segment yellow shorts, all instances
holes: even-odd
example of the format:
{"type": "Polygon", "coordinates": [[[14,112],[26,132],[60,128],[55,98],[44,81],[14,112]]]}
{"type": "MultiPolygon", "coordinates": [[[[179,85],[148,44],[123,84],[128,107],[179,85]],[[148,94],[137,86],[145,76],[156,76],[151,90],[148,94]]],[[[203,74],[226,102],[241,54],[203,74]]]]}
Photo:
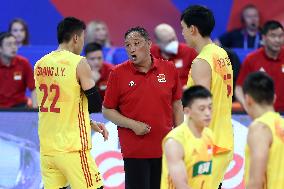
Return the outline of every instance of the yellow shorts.
{"type": "Polygon", "coordinates": [[[45,189],[56,189],[64,187],[70,184],[72,189],[95,189],[99,188],[103,185],[102,183],[102,179],[95,162],[93,158],[90,153],[90,149],[88,151],[64,153],[56,155],[40,155],[42,177],[45,189]]]}
{"type": "Polygon", "coordinates": [[[213,176],[212,181],[213,181],[212,186],[213,189],[218,189],[219,184],[222,182],[227,169],[230,163],[233,159],[233,155],[234,153],[233,151],[229,151],[227,152],[221,153],[214,156],[213,157],[212,178],[213,176]]]}

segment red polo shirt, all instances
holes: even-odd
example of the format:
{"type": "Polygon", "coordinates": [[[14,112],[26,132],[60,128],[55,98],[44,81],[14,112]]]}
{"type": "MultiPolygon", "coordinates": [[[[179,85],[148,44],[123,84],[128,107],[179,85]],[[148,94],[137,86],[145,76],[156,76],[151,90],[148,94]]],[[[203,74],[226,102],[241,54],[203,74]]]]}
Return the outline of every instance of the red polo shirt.
{"type": "Polygon", "coordinates": [[[120,127],[118,127],[118,131],[120,143],[123,155],[126,158],[158,158],[162,156],[162,140],[167,133],[173,128],[173,114],[172,103],[176,100],[181,99],[182,91],[177,71],[172,62],[154,58],[152,68],[146,73],[141,73],[135,68],[132,62],[128,61],[115,67],[110,75],[103,105],[107,108],[117,110],[123,115],[134,120],[143,122],[151,126],[151,131],[147,134],[143,136],[137,136],[132,130],[120,127]]]}
{"type": "Polygon", "coordinates": [[[99,72],[101,75],[100,79],[96,82],[96,85],[99,89],[100,94],[102,98],[103,99],[104,99],[105,91],[107,87],[107,83],[110,73],[112,70],[114,66],[111,64],[104,62],[102,67],[99,72]]]}
{"type": "MultiPolygon", "coordinates": [[[[183,43],[179,43],[178,49],[178,53],[176,55],[172,55],[169,59],[169,61],[175,62],[174,63],[178,71],[182,86],[186,85],[188,79],[189,71],[191,67],[192,61],[196,58],[197,54],[197,53],[194,49],[189,47],[185,44],[183,43]]],[[[156,58],[164,59],[162,56],[161,51],[158,45],[153,44],[151,48],[151,54],[156,58]]]]}
{"type": "Polygon", "coordinates": [[[271,76],[274,81],[275,85],[275,92],[277,97],[274,106],[277,112],[278,111],[284,112],[284,48],[282,48],[280,53],[277,59],[275,60],[268,57],[265,53],[264,47],[259,49],[249,54],[245,59],[241,67],[241,69],[237,80],[237,84],[236,85],[242,86],[243,83],[247,75],[252,72],[259,71],[264,71],[269,75],[271,76]]]}
{"type": "Polygon", "coordinates": [[[27,101],[25,94],[27,88],[31,90],[31,91],[35,88],[35,84],[33,76],[33,70],[30,64],[26,58],[17,55],[13,58],[10,66],[7,66],[3,64],[1,60],[0,61],[0,107],[5,108],[12,107],[18,104],[26,103],[27,101]]]}

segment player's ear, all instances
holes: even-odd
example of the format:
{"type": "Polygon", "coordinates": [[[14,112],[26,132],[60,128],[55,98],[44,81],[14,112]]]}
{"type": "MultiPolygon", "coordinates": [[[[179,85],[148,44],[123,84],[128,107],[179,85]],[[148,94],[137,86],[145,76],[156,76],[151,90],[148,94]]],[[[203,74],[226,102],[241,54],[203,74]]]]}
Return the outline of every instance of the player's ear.
{"type": "Polygon", "coordinates": [[[245,101],[245,105],[250,106],[254,103],[254,101],[252,97],[250,95],[246,94],[244,96],[245,101]]]}
{"type": "Polygon", "coordinates": [[[188,107],[184,107],[183,112],[184,110],[184,114],[189,115],[191,111],[192,110],[188,107]]]}
{"type": "Polygon", "coordinates": [[[275,104],[277,97],[276,93],[275,95],[274,93],[273,104],[275,104]]]}
{"type": "Polygon", "coordinates": [[[189,31],[191,35],[197,34],[198,32],[198,28],[196,26],[192,25],[189,27],[189,31]]]}
{"type": "Polygon", "coordinates": [[[147,40],[148,45],[151,46],[152,45],[152,41],[151,40],[147,40]]]}
{"type": "Polygon", "coordinates": [[[77,42],[79,40],[79,36],[76,34],[74,34],[73,37],[74,42],[77,42]]]}

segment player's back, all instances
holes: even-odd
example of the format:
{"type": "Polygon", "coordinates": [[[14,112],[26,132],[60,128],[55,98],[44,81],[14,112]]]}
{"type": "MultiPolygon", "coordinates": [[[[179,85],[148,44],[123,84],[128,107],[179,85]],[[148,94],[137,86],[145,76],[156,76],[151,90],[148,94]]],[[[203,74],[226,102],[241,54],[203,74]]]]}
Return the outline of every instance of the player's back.
{"type": "MultiPolygon", "coordinates": [[[[233,72],[231,63],[229,58],[225,50],[215,44],[211,43],[204,47],[196,58],[197,59],[201,59],[207,61],[211,68],[211,75],[212,75],[210,92],[212,93],[213,107],[212,119],[211,123],[209,127],[213,130],[214,137],[216,140],[216,145],[219,152],[233,149],[233,132],[231,120],[232,97],[233,91],[233,72]]],[[[189,76],[187,87],[194,85],[191,75],[191,70],[189,76]]]]}
{"type": "MultiPolygon", "coordinates": [[[[213,134],[209,128],[204,128],[201,138],[196,138],[188,127],[185,122],[174,129],[165,137],[164,141],[171,138],[178,142],[183,147],[184,153],[184,158],[183,158],[186,168],[188,179],[188,185],[192,188],[197,188],[212,189],[211,183],[212,176],[211,172],[212,168],[212,164],[213,138],[213,134]]],[[[172,180],[169,176],[168,167],[165,155],[163,152],[162,163],[162,170],[161,185],[161,189],[174,189],[172,180]]]]}
{"type": "MultiPolygon", "coordinates": [[[[265,183],[263,189],[278,189],[283,188],[284,184],[284,163],[283,159],[284,155],[284,120],[280,115],[279,113],[275,112],[267,112],[253,122],[252,124],[259,123],[265,124],[271,131],[273,139],[271,140],[273,141],[269,151],[268,158],[267,168],[266,172],[265,183]]],[[[248,180],[249,175],[250,157],[250,152],[248,146],[246,148],[246,154],[245,173],[246,183],[248,180]]]]}
{"type": "Polygon", "coordinates": [[[83,57],[77,55],[65,50],[61,50],[59,51],[54,51],[45,56],[38,61],[35,66],[34,72],[36,87],[37,98],[40,106],[39,111],[39,129],[40,149],[42,154],[53,154],[63,152],[77,151],[81,150],[90,149],[91,145],[90,136],[90,124],[87,99],[84,94],[77,80],[76,73],[77,66],[83,57]]]}

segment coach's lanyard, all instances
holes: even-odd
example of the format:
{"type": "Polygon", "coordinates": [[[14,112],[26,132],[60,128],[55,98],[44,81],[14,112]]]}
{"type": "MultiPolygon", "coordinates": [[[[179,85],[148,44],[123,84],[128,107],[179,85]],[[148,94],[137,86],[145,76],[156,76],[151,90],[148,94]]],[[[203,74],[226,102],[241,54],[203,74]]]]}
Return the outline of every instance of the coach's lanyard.
{"type": "MultiPolygon", "coordinates": [[[[260,39],[260,35],[259,32],[258,32],[255,37],[253,49],[257,49],[259,46],[260,39]]],[[[248,48],[248,34],[245,30],[244,32],[244,50],[247,50],[248,48]]]]}

